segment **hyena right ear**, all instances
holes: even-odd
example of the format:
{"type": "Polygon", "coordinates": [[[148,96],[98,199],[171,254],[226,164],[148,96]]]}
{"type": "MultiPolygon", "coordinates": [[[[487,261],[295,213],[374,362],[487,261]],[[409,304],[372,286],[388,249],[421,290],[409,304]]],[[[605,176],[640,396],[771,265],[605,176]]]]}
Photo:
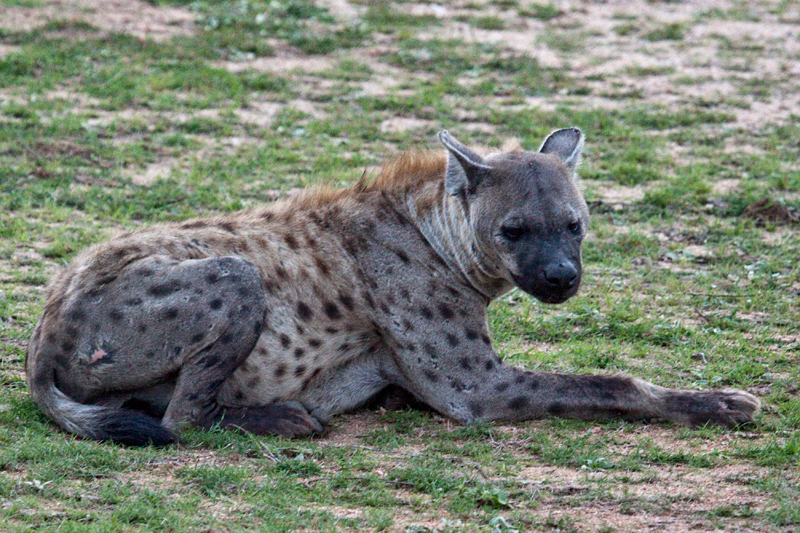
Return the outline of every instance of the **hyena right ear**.
{"type": "Polygon", "coordinates": [[[574,175],[580,160],[585,137],[579,128],[573,127],[554,131],[544,141],[539,151],[541,153],[551,154],[564,163],[571,175],[574,175]]]}
{"type": "Polygon", "coordinates": [[[458,196],[473,192],[481,178],[482,174],[491,168],[483,162],[482,158],[454,138],[445,130],[438,134],[439,141],[448,149],[448,157],[445,175],[445,188],[451,195],[458,196]]]}

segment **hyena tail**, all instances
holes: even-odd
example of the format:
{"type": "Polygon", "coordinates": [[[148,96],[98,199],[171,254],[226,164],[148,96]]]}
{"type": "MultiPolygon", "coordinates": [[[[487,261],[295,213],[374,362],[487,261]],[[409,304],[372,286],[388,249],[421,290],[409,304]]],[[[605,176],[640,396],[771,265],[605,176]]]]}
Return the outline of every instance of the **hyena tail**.
{"type": "Polygon", "coordinates": [[[64,430],[84,438],[101,441],[109,441],[123,445],[140,446],[150,445],[161,446],[177,441],[175,434],[160,424],[159,420],[134,410],[112,407],[80,404],[57,388],[55,381],[54,359],[40,350],[33,359],[33,364],[28,367],[28,382],[34,400],[47,416],[57,423],[64,430]]]}

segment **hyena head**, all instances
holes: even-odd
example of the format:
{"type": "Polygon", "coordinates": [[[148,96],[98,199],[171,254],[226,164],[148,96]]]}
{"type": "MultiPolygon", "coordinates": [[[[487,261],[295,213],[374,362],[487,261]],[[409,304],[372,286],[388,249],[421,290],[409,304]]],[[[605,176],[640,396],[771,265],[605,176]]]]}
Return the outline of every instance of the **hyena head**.
{"type": "Polygon", "coordinates": [[[457,141],[445,131],[438,136],[449,152],[446,169],[445,188],[451,194],[461,199],[482,257],[489,258],[498,274],[541,301],[547,303],[561,303],[576,294],[581,280],[581,242],[586,234],[589,216],[587,206],[576,184],[576,171],[583,143],[583,133],[575,127],[555,131],[546,138],[538,152],[516,151],[502,153],[483,158],[457,141]]]}

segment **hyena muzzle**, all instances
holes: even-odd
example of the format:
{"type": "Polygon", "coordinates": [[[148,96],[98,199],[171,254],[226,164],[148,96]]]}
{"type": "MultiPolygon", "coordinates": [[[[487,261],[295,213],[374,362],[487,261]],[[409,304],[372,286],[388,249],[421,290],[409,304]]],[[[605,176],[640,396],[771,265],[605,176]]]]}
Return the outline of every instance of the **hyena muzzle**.
{"type": "Polygon", "coordinates": [[[487,304],[516,286],[545,303],[561,303],[576,293],[581,281],[581,244],[588,227],[588,210],[574,180],[584,139],[580,129],[568,128],[550,134],[537,152],[514,150],[482,157],[443,132],[438,136],[447,151],[408,153],[385,164],[378,176],[342,190],[314,189],[272,205],[228,215],[159,226],[123,235],[85,251],[53,281],[26,355],[27,380],[36,403],[62,428],[86,438],[136,445],[172,443],[182,427],[223,427],[255,433],[297,436],[320,433],[329,416],[363,405],[387,388],[402,389],[421,402],[460,422],[533,419],[549,415],[589,419],[614,416],[630,419],[662,418],[686,425],[719,424],[732,427],[752,420],[760,401],[738,389],[700,392],[668,389],[631,377],[616,375],[572,375],[532,372],[504,364],[492,349],[487,326],[487,304]]]}

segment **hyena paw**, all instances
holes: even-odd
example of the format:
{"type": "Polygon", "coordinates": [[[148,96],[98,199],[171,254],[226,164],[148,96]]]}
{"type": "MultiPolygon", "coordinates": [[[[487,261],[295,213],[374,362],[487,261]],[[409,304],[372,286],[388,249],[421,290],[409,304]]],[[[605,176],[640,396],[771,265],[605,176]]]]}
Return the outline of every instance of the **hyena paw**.
{"type": "Polygon", "coordinates": [[[678,412],[676,413],[675,420],[690,426],[700,426],[710,423],[720,425],[731,428],[751,422],[760,407],[760,400],[754,396],[744,391],[732,389],[726,389],[721,391],[713,391],[693,393],[687,398],[681,394],[676,399],[674,406],[678,412]]]}
{"type": "Polygon", "coordinates": [[[270,433],[290,438],[293,437],[305,437],[322,434],[324,430],[324,421],[311,414],[303,405],[298,402],[290,401],[291,402],[280,403],[269,406],[269,417],[266,421],[267,425],[265,433],[270,433]]]}
{"type": "Polygon", "coordinates": [[[260,435],[271,434],[289,438],[296,437],[305,437],[322,434],[324,430],[324,421],[313,415],[299,402],[289,401],[261,407],[253,407],[228,409],[221,423],[223,427],[260,435]]]}

